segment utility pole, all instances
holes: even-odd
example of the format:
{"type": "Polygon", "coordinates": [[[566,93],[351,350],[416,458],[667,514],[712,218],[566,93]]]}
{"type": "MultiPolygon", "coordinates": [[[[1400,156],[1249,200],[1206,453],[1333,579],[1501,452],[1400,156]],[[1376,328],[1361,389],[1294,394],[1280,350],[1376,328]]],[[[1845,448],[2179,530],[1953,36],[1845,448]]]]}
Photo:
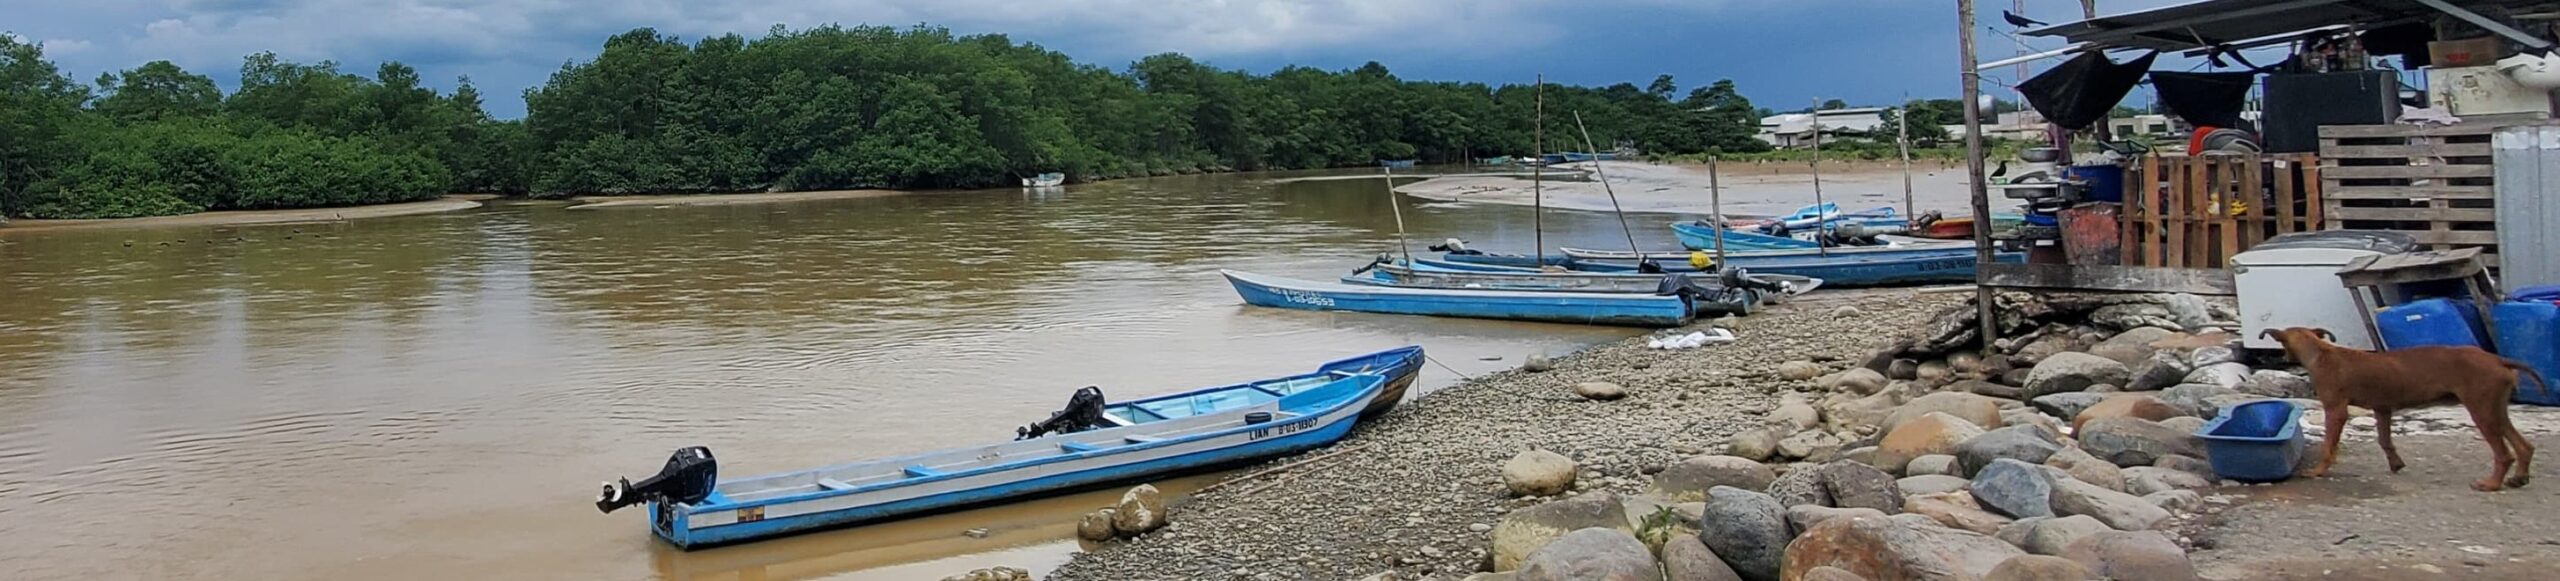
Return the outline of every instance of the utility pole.
{"type": "Polygon", "coordinates": [[[1998,335],[1998,325],[1992,288],[1980,285],[1980,270],[1993,265],[1990,232],[1991,223],[1983,146],[1980,82],[1975,37],[1975,13],[1973,0],[1957,0],[1960,26],[1960,49],[1966,146],[1970,195],[1974,221],[1974,238],[1977,262],[1977,284],[1975,296],[1979,320],[1979,338],[1983,351],[1988,352],[1998,335]]]}

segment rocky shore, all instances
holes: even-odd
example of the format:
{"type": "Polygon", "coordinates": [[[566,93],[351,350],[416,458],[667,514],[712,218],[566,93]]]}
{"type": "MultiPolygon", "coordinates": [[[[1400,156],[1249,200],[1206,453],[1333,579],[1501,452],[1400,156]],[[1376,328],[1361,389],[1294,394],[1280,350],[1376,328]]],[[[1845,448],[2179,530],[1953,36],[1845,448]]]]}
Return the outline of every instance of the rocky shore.
{"type": "MultiPolygon", "coordinates": [[[[1425,396],[1330,450],[1272,463],[1288,467],[1174,505],[1162,530],[1078,555],[1051,579],[1353,579],[1719,581],[2202,579],[2328,578],[2350,566],[2347,578],[2529,578],[2560,557],[2560,525],[2503,515],[2544,510],[2545,490],[2483,496],[2427,476],[2378,486],[2372,467],[2269,486],[2223,479],[2195,434],[2222,406],[2278,398],[2319,417],[2307,377],[2283,358],[2238,349],[2229,305],[2185,295],[2003,293],[1995,300],[1998,335],[1984,341],[1967,296],[1904,291],[1833,294],[1722,322],[1742,335],[1740,342],[1678,352],[1646,349],[1641,338],[1496,374],[1425,396]],[[2324,514],[2308,529],[2283,513],[2324,514]]],[[[2451,427],[2405,422],[2401,434],[2447,471],[2468,442],[2451,427]]],[[[2286,475],[2309,465],[2320,426],[2305,421],[2299,462],[2259,467],[2286,475]]],[[[2554,433],[2560,415],[2526,409],[2521,422],[2535,436],[2554,433]]],[[[2364,416],[2349,424],[2348,440],[2370,442],[2374,422],[2364,416]]]]}
{"type": "Polygon", "coordinates": [[[1491,533],[1505,515],[1555,498],[1513,496],[1501,477],[1501,465],[1526,449],[1546,450],[1578,463],[1571,488],[1578,497],[1639,497],[1651,488],[1653,474],[1681,459],[1723,450],[1730,435],[1758,425],[1789,383],[1776,377],[1781,363],[1815,357],[1837,366],[1960,302],[1959,296],[1905,291],[1819,293],[1747,318],[1716,321],[1741,336],[1735,343],[1681,351],[1648,350],[1641,337],[1553,359],[1551,372],[1515,370],[1486,375],[1418,398],[1331,448],[1269,463],[1276,466],[1335,451],[1337,456],[1200,494],[1174,506],[1170,526],[1134,540],[1114,542],[1079,555],[1049,577],[1064,580],[1221,579],[1354,579],[1391,571],[1406,578],[1458,579],[1484,569],[1492,554],[1491,533]],[[1593,401],[1574,394],[1576,385],[1597,382],[1613,383],[1624,392],[1616,401],[1593,401]]]}

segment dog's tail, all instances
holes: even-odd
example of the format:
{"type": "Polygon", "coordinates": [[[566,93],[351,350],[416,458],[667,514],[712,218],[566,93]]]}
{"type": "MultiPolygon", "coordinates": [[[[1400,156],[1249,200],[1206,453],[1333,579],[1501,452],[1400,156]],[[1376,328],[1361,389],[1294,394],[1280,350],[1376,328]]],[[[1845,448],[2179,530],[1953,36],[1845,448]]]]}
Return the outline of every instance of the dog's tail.
{"type": "Polygon", "coordinates": [[[2553,391],[2546,379],[2535,369],[2515,360],[2501,358],[2501,363],[2504,367],[2518,371],[2521,376],[2532,379],[2538,392],[2547,398],[2552,397],[2553,391]]]}

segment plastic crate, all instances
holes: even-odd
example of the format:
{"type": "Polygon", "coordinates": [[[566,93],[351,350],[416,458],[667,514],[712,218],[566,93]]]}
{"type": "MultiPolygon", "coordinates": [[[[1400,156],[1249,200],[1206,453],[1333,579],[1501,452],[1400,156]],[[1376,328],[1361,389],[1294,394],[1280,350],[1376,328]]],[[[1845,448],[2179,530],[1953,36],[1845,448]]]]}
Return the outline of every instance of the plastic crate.
{"type": "Polygon", "coordinates": [[[2272,482],[2290,479],[2304,449],[2299,421],[2303,410],[2289,402],[2280,400],[2258,400],[2223,407],[2215,418],[2199,429],[2197,436],[2204,440],[2209,462],[2216,473],[2223,478],[2243,482],[2272,482]]]}

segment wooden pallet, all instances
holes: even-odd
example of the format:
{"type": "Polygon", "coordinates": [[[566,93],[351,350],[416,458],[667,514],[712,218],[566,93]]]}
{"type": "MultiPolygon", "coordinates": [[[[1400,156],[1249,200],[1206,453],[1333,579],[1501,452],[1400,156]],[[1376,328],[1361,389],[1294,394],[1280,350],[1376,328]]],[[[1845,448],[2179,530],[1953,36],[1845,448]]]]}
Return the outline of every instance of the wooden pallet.
{"type": "Polygon", "coordinates": [[[2192,268],[2224,268],[2229,258],[2279,234],[2323,229],[2325,208],[2319,158],[2308,154],[2270,154],[2260,155],[2147,156],[2129,175],[2121,231],[2124,266],[2192,268]]]}
{"type": "Polygon", "coordinates": [[[2446,126],[2379,125],[2320,127],[2322,174],[2326,199],[2326,228],[2393,231],[2407,234],[2429,249],[2481,248],[2485,265],[2498,266],[2494,178],[2490,137],[2498,129],[2514,122],[2470,122],[2446,126]]]}

